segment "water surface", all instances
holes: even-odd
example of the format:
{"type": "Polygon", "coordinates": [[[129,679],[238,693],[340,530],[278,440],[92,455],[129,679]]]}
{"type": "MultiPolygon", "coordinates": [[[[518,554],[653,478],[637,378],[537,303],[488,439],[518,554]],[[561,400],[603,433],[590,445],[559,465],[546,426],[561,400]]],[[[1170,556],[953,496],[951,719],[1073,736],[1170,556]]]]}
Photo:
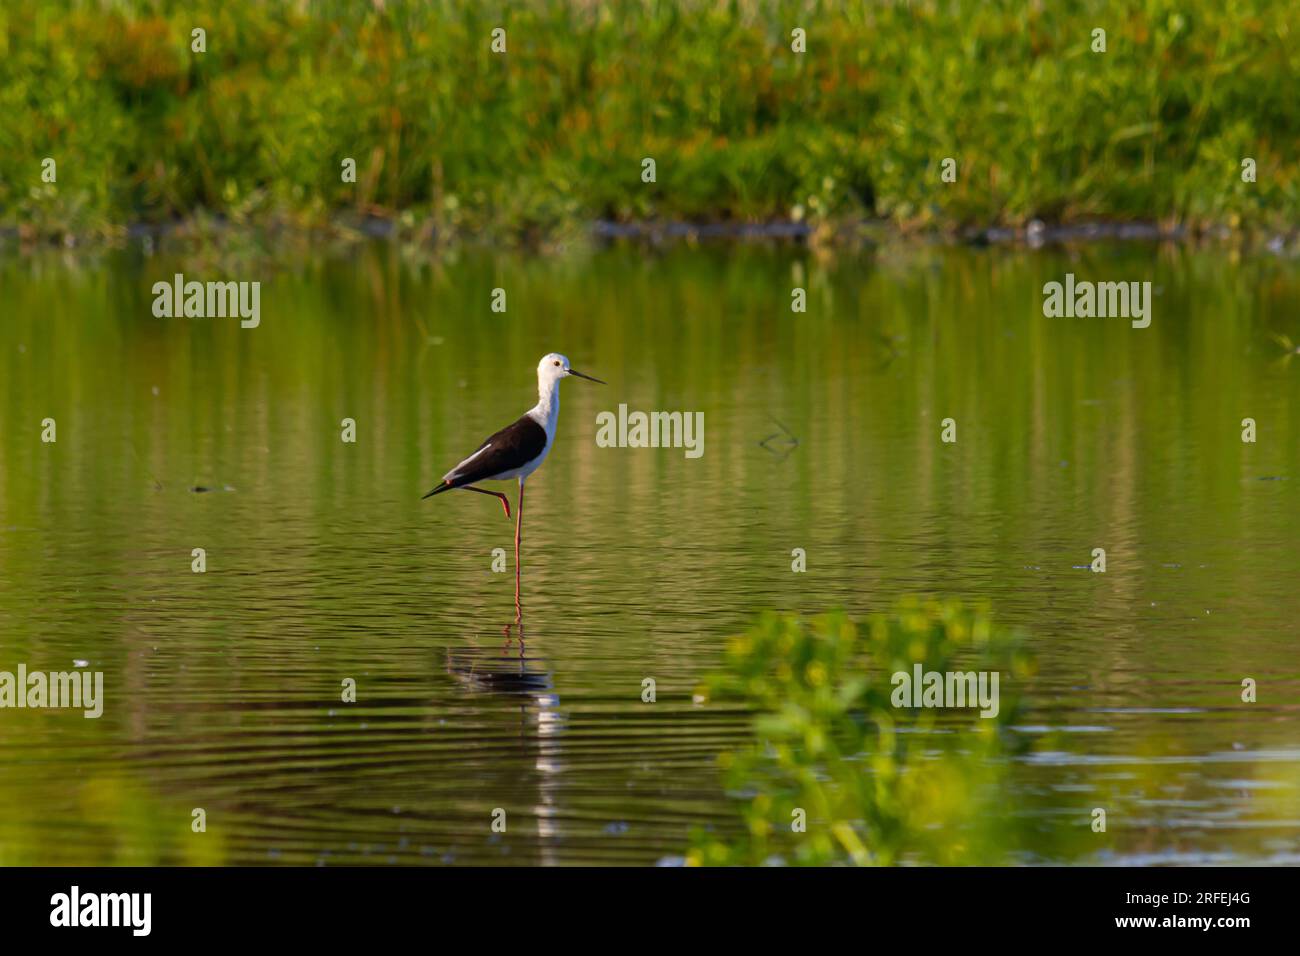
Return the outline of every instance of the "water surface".
{"type": "Polygon", "coordinates": [[[1108,808],[1108,833],[1021,859],[1135,863],[1300,862],[1300,368],[1273,336],[1300,340],[1300,266],[1279,260],[1129,243],[1047,251],[893,248],[823,260],[797,248],[681,246],[520,259],[467,253],[436,261],[381,247],[278,264],[123,253],[0,261],[0,669],[67,670],[78,660],[105,674],[105,715],[93,721],[65,711],[0,710],[0,863],[648,864],[683,853],[692,827],[739,825],[715,758],[747,737],[745,714],[692,701],[701,676],[720,665],[724,644],[762,609],[873,611],[910,592],[989,598],[998,618],[1027,632],[1039,663],[1024,729],[1037,746],[1012,766],[1005,808],[1051,833],[1088,829],[1091,807],[1108,808]],[[556,447],[529,486],[525,530],[525,641],[513,628],[513,574],[492,571],[494,548],[512,549],[513,526],[491,498],[460,493],[419,500],[445,470],[534,402],[536,360],[555,349],[609,385],[566,381],[556,447]],[[1068,271],[1095,280],[1151,279],[1156,293],[1150,329],[1119,319],[1044,319],[1040,288],[1068,271]],[[261,279],[261,327],[245,330],[233,319],[155,319],[150,287],[179,271],[198,279],[261,279]],[[705,450],[597,448],[595,415],[618,407],[705,413],[705,450]],[[808,312],[790,312],[792,287],[808,289],[808,312]],[[1259,681],[1258,703],[1240,702],[1242,678],[1259,681]],[[1256,419],[1259,441],[1241,442],[1242,418],[1256,419]],[[1096,547],[1106,548],[1107,573],[1087,570],[1096,547]],[[192,548],[206,549],[207,573],[191,572],[192,548]],[[806,549],[807,573],[791,572],[792,549],[806,549]],[[192,809],[206,810],[207,833],[191,833],[192,809]],[[508,312],[491,311],[492,289],[507,290],[508,312]],[[957,443],[938,440],[946,417],[957,421],[957,443]],[[40,441],[44,418],[56,419],[57,443],[40,441]],[[357,442],[340,441],[342,419],[356,420],[357,442]],[[341,701],[344,680],[356,680],[357,702],[341,701]]]}

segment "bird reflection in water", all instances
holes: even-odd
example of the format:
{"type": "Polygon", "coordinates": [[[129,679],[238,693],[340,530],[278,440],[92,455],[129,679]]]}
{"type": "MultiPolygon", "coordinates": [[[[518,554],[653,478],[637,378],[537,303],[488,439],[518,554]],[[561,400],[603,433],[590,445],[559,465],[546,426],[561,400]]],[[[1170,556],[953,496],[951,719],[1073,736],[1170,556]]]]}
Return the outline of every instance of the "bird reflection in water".
{"type": "Polygon", "coordinates": [[[560,835],[559,830],[556,795],[563,766],[561,738],[564,720],[545,659],[527,655],[522,622],[504,627],[507,643],[499,650],[472,646],[447,648],[447,671],[471,693],[517,700],[519,712],[517,755],[532,766],[536,774],[523,776],[535,787],[530,809],[537,826],[539,862],[545,865],[559,863],[556,851],[560,835]],[[512,627],[518,627],[517,653],[511,653],[512,627]]]}
{"type": "Polygon", "coordinates": [[[475,690],[504,694],[522,694],[538,698],[538,703],[546,703],[540,699],[544,695],[551,698],[552,681],[544,659],[527,655],[523,626],[522,622],[516,625],[505,625],[506,642],[500,652],[474,646],[447,648],[447,670],[462,684],[475,690]],[[511,654],[510,649],[513,642],[512,627],[518,627],[517,654],[511,654]]]}

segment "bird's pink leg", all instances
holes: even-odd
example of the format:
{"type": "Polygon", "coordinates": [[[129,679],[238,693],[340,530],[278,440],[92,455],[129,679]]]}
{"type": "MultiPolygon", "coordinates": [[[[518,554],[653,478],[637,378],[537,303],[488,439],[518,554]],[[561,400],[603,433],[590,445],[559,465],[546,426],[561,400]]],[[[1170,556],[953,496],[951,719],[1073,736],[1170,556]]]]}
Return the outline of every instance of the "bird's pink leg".
{"type": "Polygon", "coordinates": [[[508,498],[505,494],[471,486],[462,486],[457,490],[467,490],[484,494],[500,498],[507,518],[510,518],[510,512],[508,498]]]}
{"type": "Polygon", "coordinates": [[[516,520],[515,550],[516,558],[516,598],[517,622],[522,621],[520,548],[522,536],[522,522],[524,491],[524,481],[520,478],[519,485],[519,493],[516,520]]]}

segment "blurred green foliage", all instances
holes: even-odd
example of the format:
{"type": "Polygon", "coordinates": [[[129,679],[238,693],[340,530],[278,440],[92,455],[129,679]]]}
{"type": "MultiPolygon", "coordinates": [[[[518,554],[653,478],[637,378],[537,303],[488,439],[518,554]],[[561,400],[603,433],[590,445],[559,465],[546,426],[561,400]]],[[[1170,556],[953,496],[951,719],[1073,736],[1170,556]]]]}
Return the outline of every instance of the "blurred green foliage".
{"type": "Polygon", "coordinates": [[[873,614],[860,626],[838,613],[807,623],[797,617],[769,615],[730,645],[726,669],[708,680],[705,695],[714,702],[741,701],[754,712],[752,745],[720,757],[731,789],[744,795],[744,830],[734,838],[697,831],[688,861],[699,864],[753,864],[775,861],[819,866],[844,862],[864,865],[926,862],[950,865],[998,863],[1016,847],[1015,823],[999,808],[1007,759],[1024,743],[1006,730],[1019,708],[1015,686],[1032,672],[1033,662],[1014,633],[994,627],[984,607],[967,607],[956,601],[904,599],[889,612],[873,614]],[[996,716],[980,718],[978,710],[895,707],[893,674],[912,671],[917,662],[927,671],[999,671],[1000,706],[996,716]]]}
{"type": "Polygon", "coordinates": [[[49,768],[49,777],[56,778],[59,796],[53,801],[33,801],[13,787],[0,787],[0,867],[89,865],[106,866],[206,866],[223,864],[228,852],[225,839],[219,830],[198,836],[192,828],[192,810],[175,799],[165,799],[129,777],[118,774],[70,774],[49,768]]]}
{"type": "Polygon", "coordinates": [[[1300,103],[1294,94],[1300,69],[1294,6],[1282,0],[1140,0],[1121,9],[1103,0],[875,3],[671,0],[535,0],[511,4],[461,0],[231,3],[219,0],[39,0],[0,9],[0,221],[31,234],[110,233],[131,222],[218,217],[311,227],[372,214],[390,218],[414,235],[476,234],[506,241],[555,234],[586,220],[797,218],[822,226],[877,216],[915,227],[1103,217],[1271,227],[1300,219],[1300,103]],[[940,163],[950,155],[959,163],[956,183],[939,182],[940,163]],[[1240,163],[1247,156],[1258,161],[1258,183],[1242,183],[1240,163]],[[641,183],[641,158],[657,159],[657,183],[641,183]],[[58,182],[41,183],[41,159],[58,161],[58,182]],[[490,51],[491,30],[507,29],[507,54],[490,51]],[[791,30],[807,31],[807,54],[791,52],[791,30]],[[191,31],[205,29],[207,52],[191,53],[191,31]],[[1092,30],[1107,30],[1107,52],[1092,53],[1092,30]],[[341,162],[356,159],[357,183],[342,182],[341,162]]]}

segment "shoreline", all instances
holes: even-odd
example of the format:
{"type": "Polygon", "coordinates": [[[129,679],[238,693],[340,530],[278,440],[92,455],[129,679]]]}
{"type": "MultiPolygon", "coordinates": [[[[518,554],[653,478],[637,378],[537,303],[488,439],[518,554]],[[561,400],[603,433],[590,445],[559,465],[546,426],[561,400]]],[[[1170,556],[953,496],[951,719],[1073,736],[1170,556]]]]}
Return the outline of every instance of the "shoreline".
{"type": "Polygon", "coordinates": [[[69,230],[39,231],[29,224],[0,226],[0,255],[48,250],[115,250],[142,242],[152,251],[185,251],[198,247],[236,248],[269,240],[313,248],[386,242],[444,252],[452,249],[493,247],[544,256],[576,243],[604,246],[626,243],[654,246],[682,243],[791,243],[827,251],[850,250],[892,244],[909,244],[1040,249],[1045,246],[1117,242],[1173,243],[1183,245],[1219,244],[1282,256],[1300,256],[1300,226],[1283,231],[1210,224],[1193,226],[1145,221],[1102,220],[1050,223],[1035,219],[1021,225],[960,226],[910,225],[883,219],[860,219],[817,222],[788,219],[753,222],[722,220],[703,222],[658,219],[623,221],[600,219],[524,234],[443,234],[431,220],[415,225],[400,214],[391,216],[336,217],[324,223],[302,223],[278,216],[252,222],[233,222],[223,217],[199,216],[168,223],[137,222],[77,232],[69,230]]]}

